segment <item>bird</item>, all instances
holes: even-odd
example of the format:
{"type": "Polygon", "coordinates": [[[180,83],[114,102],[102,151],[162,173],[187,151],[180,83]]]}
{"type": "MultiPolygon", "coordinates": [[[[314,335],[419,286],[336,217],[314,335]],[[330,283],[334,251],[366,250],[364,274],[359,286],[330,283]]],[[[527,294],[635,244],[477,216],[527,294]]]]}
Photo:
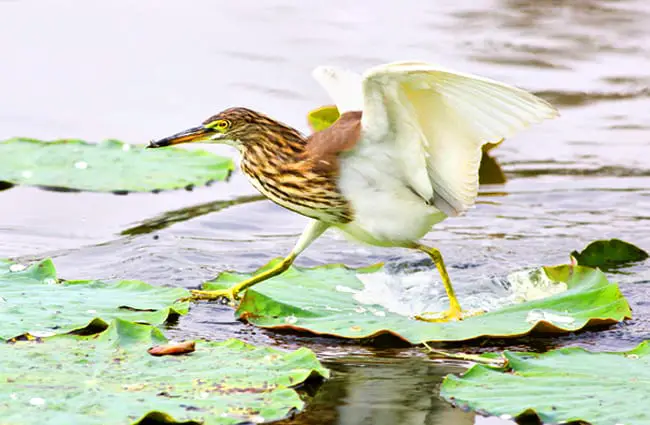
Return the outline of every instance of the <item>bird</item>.
{"type": "Polygon", "coordinates": [[[437,248],[424,244],[421,240],[440,221],[466,213],[474,204],[478,194],[478,171],[484,144],[498,142],[534,124],[559,115],[557,109],[545,100],[525,90],[481,76],[455,71],[433,63],[418,61],[401,61],[374,66],[360,74],[341,67],[317,66],[311,74],[328,94],[341,115],[330,127],[307,136],[290,126],[257,111],[244,107],[230,107],[204,120],[202,124],[149,143],[148,148],[157,148],[184,143],[219,143],[234,147],[240,153],[240,168],[255,188],[263,195],[280,206],[310,219],[290,253],[275,266],[223,290],[192,290],[191,300],[226,300],[234,305],[250,287],[285,272],[303,251],[329,228],[337,229],[354,241],[379,247],[412,249],[427,254],[439,272],[449,303],[448,310],[417,315],[417,319],[435,322],[459,321],[478,313],[461,309],[441,253],[437,248]]]}

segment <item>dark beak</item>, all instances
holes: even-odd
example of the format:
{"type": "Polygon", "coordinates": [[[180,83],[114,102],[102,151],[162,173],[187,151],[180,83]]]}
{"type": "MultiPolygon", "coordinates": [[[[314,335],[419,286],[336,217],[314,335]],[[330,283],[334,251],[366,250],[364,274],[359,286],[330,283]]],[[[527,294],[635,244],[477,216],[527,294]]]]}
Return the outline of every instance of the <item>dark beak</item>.
{"type": "Polygon", "coordinates": [[[178,133],[168,137],[157,140],[152,140],[146,148],[156,148],[191,142],[197,142],[205,140],[216,131],[206,126],[197,126],[178,133]]]}

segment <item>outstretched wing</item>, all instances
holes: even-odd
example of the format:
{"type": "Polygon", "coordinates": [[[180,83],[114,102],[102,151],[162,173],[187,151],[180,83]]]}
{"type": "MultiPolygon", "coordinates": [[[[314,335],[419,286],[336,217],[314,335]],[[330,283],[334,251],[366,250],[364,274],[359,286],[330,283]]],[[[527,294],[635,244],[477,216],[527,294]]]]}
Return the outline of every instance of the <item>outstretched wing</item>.
{"type": "Polygon", "coordinates": [[[557,110],[548,103],[528,92],[499,82],[476,76],[454,72],[428,63],[403,62],[384,65],[368,70],[362,79],[364,104],[362,122],[365,140],[381,143],[395,143],[405,178],[414,191],[448,215],[458,215],[473,205],[478,192],[478,173],[481,157],[481,146],[488,142],[495,142],[508,137],[532,124],[557,115],[557,110]]]}
{"type": "Polygon", "coordinates": [[[495,142],[510,136],[532,124],[557,115],[557,111],[547,102],[523,90],[493,80],[452,71],[429,63],[413,62],[398,62],[371,68],[360,80],[357,74],[333,68],[317,68],[314,74],[342,111],[358,108],[362,98],[363,143],[395,143],[396,166],[402,170],[405,182],[420,196],[450,216],[461,214],[473,205],[478,191],[478,171],[482,153],[481,146],[488,142],[495,142]]]}

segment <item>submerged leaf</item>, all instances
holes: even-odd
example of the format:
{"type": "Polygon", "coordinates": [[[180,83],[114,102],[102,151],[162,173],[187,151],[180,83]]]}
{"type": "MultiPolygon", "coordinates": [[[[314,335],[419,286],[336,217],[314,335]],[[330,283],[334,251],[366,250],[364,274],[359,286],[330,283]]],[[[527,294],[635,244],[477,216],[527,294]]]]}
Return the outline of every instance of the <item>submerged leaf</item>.
{"type": "Polygon", "coordinates": [[[195,352],[185,356],[153,356],[147,353],[148,346],[165,341],[159,330],[150,326],[115,320],[106,331],[98,336],[82,338],[62,335],[45,343],[20,342],[0,345],[0,409],[3,423],[39,424],[138,424],[153,423],[200,423],[207,425],[272,422],[282,419],[305,404],[292,388],[313,376],[327,377],[328,373],[310,350],[303,348],[293,352],[284,352],[269,348],[258,348],[234,339],[219,343],[197,341],[195,352]]]}
{"type": "Polygon", "coordinates": [[[89,143],[78,140],[63,140],[48,142],[30,139],[19,138],[0,142],[0,182],[62,189],[120,193],[131,192],[146,192],[171,189],[188,188],[227,178],[234,166],[232,160],[214,155],[204,151],[192,151],[171,148],[167,149],[147,150],[142,146],[126,144],[118,141],[110,140],[97,143],[89,143]]]}
{"type": "Polygon", "coordinates": [[[582,252],[572,251],[571,256],[577,260],[578,264],[591,267],[597,267],[605,269],[645,260],[649,257],[648,253],[642,249],[630,243],[617,239],[611,239],[609,240],[602,240],[591,242],[582,252]]]}
{"type": "Polygon", "coordinates": [[[170,316],[188,313],[188,303],[175,301],[188,295],[188,291],[181,288],[171,288],[155,287],[140,281],[103,282],[99,281],[60,281],[57,277],[55,267],[51,260],[47,259],[28,266],[7,261],[0,261],[0,341],[17,337],[26,334],[38,337],[45,337],[74,331],[86,333],[101,332],[113,318],[118,318],[157,325],[165,322],[170,316]]]}
{"type": "Polygon", "coordinates": [[[537,415],[543,423],[560,424],[575,422],[586,422],[593,425],[640,424],[650,423],[650,413],[646,404],[650,396],[650,346],[645,341],[635,349],[624,353],[593,353],[580,348],[565,348],[541,354],[507,352],[502,353],[508,363],[506,370],[476,364],[461,377],[449,374],[442,383],[441,396],[453,404],[492,415],[518,418],[524,416],[537,415]]]}
{"type": "MultiPolygon", "coordinates": [[[[257,326],[278,329],[292,329],[347,338],[366,338],[386,334],[392,334],[413,344],[429,341],[461,341],[484,337],[517,337],[533,332],[557,334],[576,331],[591,325],[612,324],[631,317],[630,307],[616,284],[610,283],[602,272],[591,268],[566,266],[548,267],[510,275],[509,283],[512,287],[508,295],[494,296],[492,311],[457,322],[441,323],[429,323],[415,320],[397,309],[403,301],[399,299],[385,287],[381,287],[384,281],[399,279],[396,275],[387,274],[381,267],[353,270],[337,264],[307,269],[292,267],[281,275],[248,289],[237,311],[238,316],[257,326]]],[[[247,274],[222,273],[218,278],[203,285],[203,289],[223,289],[251,276],[247,274]]],[[[257,272],[273,266],[280,260],[275,260],[257,272]]]]}

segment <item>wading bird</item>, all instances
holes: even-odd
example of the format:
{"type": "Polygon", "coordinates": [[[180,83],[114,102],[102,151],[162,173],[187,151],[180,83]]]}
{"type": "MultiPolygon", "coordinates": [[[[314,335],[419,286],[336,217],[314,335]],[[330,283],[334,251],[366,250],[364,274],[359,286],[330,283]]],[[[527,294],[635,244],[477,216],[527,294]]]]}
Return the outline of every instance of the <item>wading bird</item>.
{"type": "Polygon", "coordinates": [[[312,219],[287,257],[275,267],[241,282],[226,290],[192,291],[192,299],[239,299],[243,291],[288,269],[299,254],[330,227],[337,228],[355,240],[375,246],[409,248],[428,253],[436,266],[449,299],[449,309],[430,319],[436,321],[459,320],[467,316],[456,297],[440,251],[418,242],[435,224],[450,216],[458,216],[473,205],[478,192],[478,171],[482,153],[481,146],[510,136],[529,125],[557,115],[557,110],[548,103],[528,92],[493,80],[448,70],[432,64],[419,62],[397,62],[371,68],[362,75],[334,67],[317,67],[313,73],[315,79],[323,86],[339,109],[341,116],[331,127],[306,137],[293,128],[255,111],[240,107],[229,108],[207,119],[201,125],[150,143],[153,148],[189,142],[222,143],[235,147],[241,153],[241,169],[260,192],[275,203],[312,219]]]}

